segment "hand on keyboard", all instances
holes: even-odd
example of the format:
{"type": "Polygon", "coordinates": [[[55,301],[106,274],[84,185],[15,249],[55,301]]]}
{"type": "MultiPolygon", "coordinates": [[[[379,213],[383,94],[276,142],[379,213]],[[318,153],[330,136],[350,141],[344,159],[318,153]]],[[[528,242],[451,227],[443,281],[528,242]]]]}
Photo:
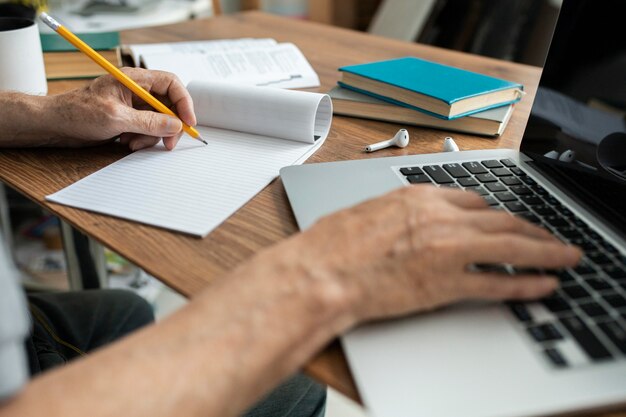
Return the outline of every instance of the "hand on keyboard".
{"type": "Polygon", "coordinates": [[[530,299],[549,295],[557,286],[557,278],[531,273],[512,276],[494,272],[472,271],[470,266],[476,264],[508,264],[521,268],[536,268],[555,269],[577,265],[581,256],[580,250],[562,243],[545,230],[502,211],[490,210],[479,194],[421,185],[401,189],[325,218],[297,238],[302,245],[297,245],[297,254],[314,279],[335,281],[344,291],[353,320],[359,320],[400,315],[434,308],[464,299],[530,299]]]}

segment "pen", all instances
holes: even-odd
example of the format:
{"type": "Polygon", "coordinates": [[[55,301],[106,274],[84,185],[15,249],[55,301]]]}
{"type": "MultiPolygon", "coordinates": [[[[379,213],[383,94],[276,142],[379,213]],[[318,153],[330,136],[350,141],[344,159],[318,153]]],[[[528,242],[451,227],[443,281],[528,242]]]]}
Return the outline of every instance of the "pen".
{"type": "MultiPolygon", "coordinates": [[[[162,113],[178,118],[176,114],[120,70],[108,61],[83,41],[46,13],[41,13],[40,17],[43,22],[78,49],[84,53],[134,93],[156,110],[162,113]]],[[[181,121],[183,125],[183,130],[193,138],[202,142],[206,145],[207,143],[196,129],[181,121]]]]}

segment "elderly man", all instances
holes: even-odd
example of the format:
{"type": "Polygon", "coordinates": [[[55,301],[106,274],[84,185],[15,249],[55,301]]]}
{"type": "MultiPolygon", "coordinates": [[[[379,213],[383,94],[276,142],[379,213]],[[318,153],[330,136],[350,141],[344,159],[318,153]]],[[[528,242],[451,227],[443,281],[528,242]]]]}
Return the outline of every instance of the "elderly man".
{"type": "MultiPolygon", "coordinates": [[[[578,249],[563,245],[545,231],[504,213],[489,210],[479,196],[470,193],[421,186],[406,188],[327,217],[308,230],[263,251],[197,295],[186,307],[158,324],[151,325],[65,365],[23,382],[2,371],[5,401],[0,404],[0,416],[172,416],[238,416],[294,374],[331,339],[361,322],[427,311],[464,299],[529,299],[547,295],[557,287],[557,279],[543,275],[508,276],[471,270],[470,265],[506,263],[521,267],[556,268],[576,265],[581,255],[578,249]]],[[[0,92],[0,146],[85,146],[118,139],[133,150],[155,145],[162,137],[166,147],[173,150],[181,134],[180,120],[152,112],[108,75],[83,88],[59,96],[36,97],[0,92]]],[[[323,415],[323,389],[301,376],[284,384],[256,408],[257,415],[323,415]]],[[[134,69],[125,71],[135,80],[175,108],[178,115],[188,124],[196,124],[191,99],[182,84],[171,74],[134,69]]],[[[1,292],[0,303],[15,318],[24,310],[21,296],[5,272],[0,277],[0,286],[13,288],[1,292]]],[[[11,369],[19,374],[21,346],[0,344],[0,367],[9,366],[5,359],[14,356],[11,369]]],[[[0,341],[11,340],[10,327],[0,325],[0,341]]]]}

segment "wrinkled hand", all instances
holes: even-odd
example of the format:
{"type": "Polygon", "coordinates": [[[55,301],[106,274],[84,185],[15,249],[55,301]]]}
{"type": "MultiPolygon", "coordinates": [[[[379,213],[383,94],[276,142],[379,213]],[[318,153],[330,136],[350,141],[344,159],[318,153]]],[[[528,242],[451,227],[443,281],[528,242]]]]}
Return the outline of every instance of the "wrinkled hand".
{"type": "Polygon", "coordinates": [[[474,193],[423,186],[412,186],[324,218],[296,239],[300,240],[299,255],[309,275],[314,279],[329,283],[342,290],[335,293],[347,294],[354,323],[370,319],[402,315],[412,312],[427,310],[465,299],[501,300],[506,299],[531,299],[547,295],[557,287],[558,281],[552,276],[526,274],[511,276],[496,273],[472,272],[473,264],[509,264],[520,267],[534,267],[552,269],[576,265],[582,255],[579,249],[564,245],[546,231],[507,213],[489,209],[483,199],[474,193]]]}
{"type": "MultiPolygon", "coordinates": [[[[109,74],[99,78],[82,88],[54,97],[53,119],[48,125],[54,128],[62,146],[85,146],[97,144],[120,137],[121,142],[128,145],[132,151],[156,145],[162,138],[167,149],[174,149],[182,133],[182,124],[179,119],[160,113],[156,111],[109,74]]],[[[123,72],[172,110],[187,124],[194,126],[196,122],[192,100],[187,90],[178,78],[171,73],[133,68],[122,68],[123,72]]]]}

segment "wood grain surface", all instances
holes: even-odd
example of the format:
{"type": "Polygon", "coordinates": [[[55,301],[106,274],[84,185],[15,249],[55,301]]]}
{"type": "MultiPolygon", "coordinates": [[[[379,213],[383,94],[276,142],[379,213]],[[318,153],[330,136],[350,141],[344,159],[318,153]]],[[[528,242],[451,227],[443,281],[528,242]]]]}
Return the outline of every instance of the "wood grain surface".
{"type": "MultiPolygon", "coordinates": [[[[45,208],[130,260],[171,287],[190,297],[215,279],[261,250],[296,232],[297,228],[281,182],[277,179],[206,238],[200,239],[140,224],[46,202],[44,197],[127,155],[129,151],[118,144],[86,149],[29,149],[1,150],[0,155],[0,179],[45,208]]],[[[168,26],[122,32],[122,43],[137,43],[251,37],[270,37],[280,41],[296,43],[320,76],[322,87],[310,91],[326,92],[334,86],[339,77],[337,68],[346,65],[411,55],[519,82],[525,86],[527,94],[516,107],[509,125],[501,138],[495,139],[409,126],[411,142],[406,149],[390,149],[371,154],[362,152],[365,145],[393,136],[400,125],[336,116],[326,143],[307,163],[439,152],[444,136],[453,136],[461,150],[491,148],[518,148],[541,72],[540,68],[471,55],[418,44],[380,38],[371,35],[323,25],[273,16],[259,12],[248,12],[168,26]]],[[[354,399],[359,399],[339,344],[335,341],[306,367],[306,371],[354,399]]],[[[58,94],[81,85],[86,81],[58,81],[49,83],[50,94],[58,94]]]]}

